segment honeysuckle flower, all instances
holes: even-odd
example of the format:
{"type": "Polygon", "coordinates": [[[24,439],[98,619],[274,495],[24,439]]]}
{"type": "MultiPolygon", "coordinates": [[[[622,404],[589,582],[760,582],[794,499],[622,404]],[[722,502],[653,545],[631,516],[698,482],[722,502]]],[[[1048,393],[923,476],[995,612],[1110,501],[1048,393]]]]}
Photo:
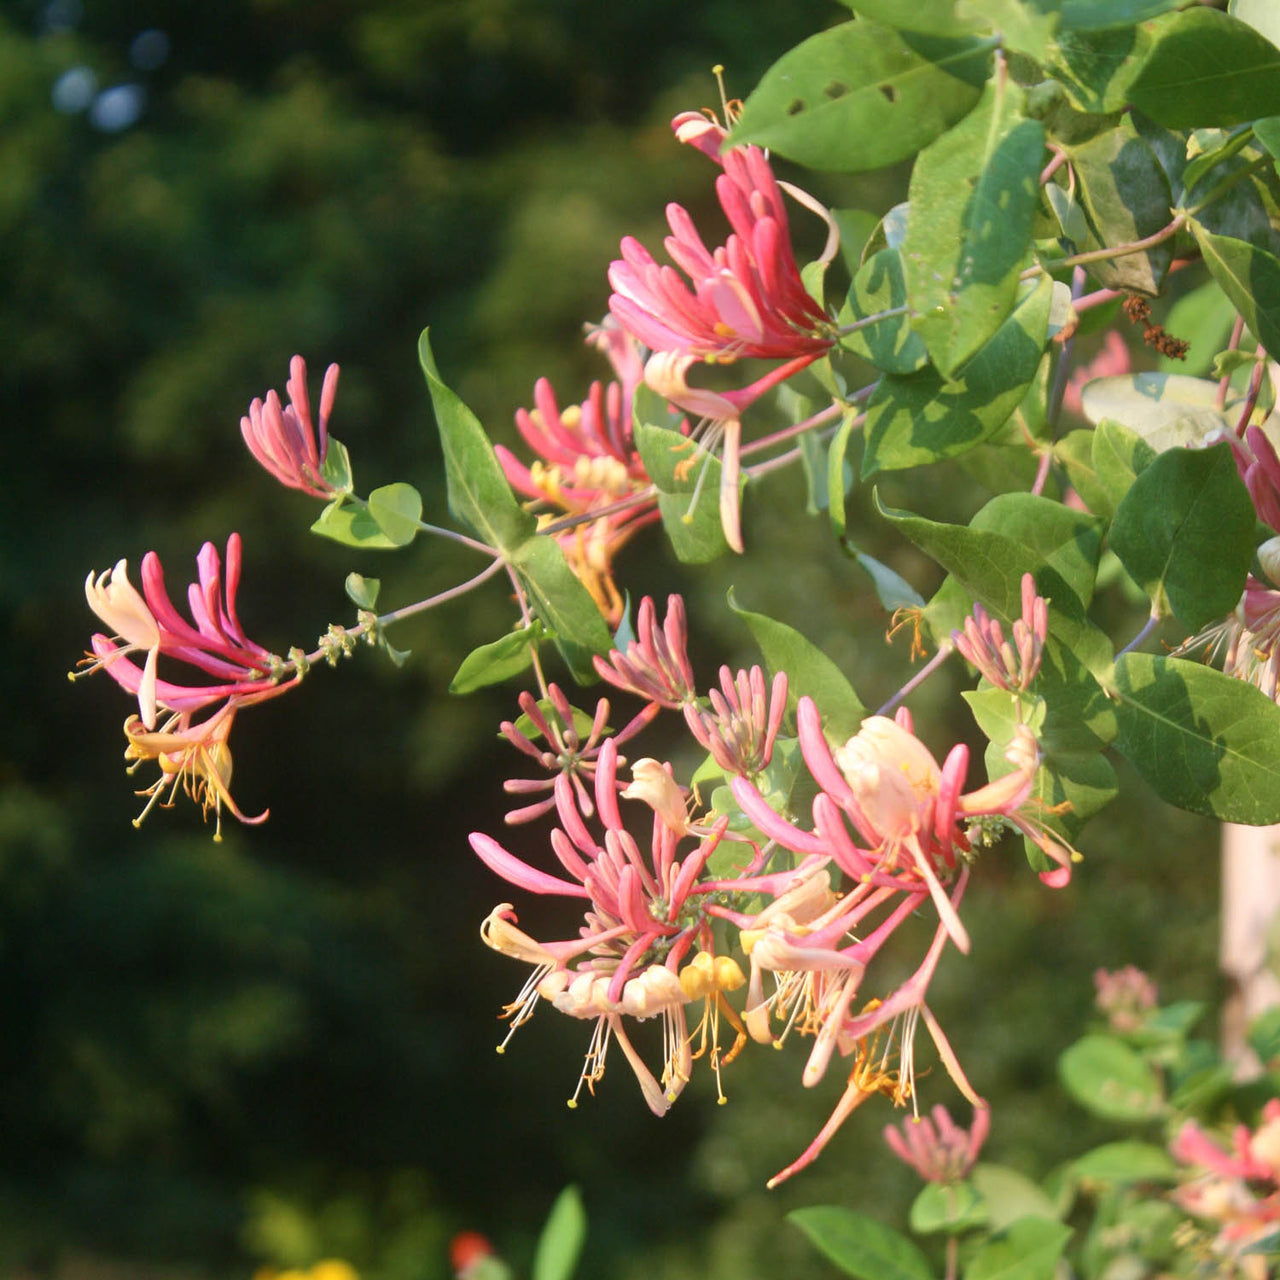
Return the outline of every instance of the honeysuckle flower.
{"type": "Polygon", "coordinates": [[[616,648],[605,659],[597,655],[593,661],[597,674],[608,683],[667,709],[678,709],[695,704],[697,696],[694,676],[687,652],[687,619],[683,600],[678,594],[668,596],[667,610],[660,627],[657,622],[656,611],[652,597],[644,596],[637,611],[635,638],[628,642],[625,655],[616,648]]]}
{"type": "Polygon", "coordinates": [[[1099,968],[1094,972],[1095,1004],[1099,1011],[1105,1014],[1112,1030],[1122,1033],[1132,1032],[1140,1027],[1157,1002],[1157,987],[1150,977],[1136,966],[1130,965],[1115,971],[1099,968]]]}
{"type": "MultiPolygon", "coordinates": [[[[713,950],[711,921],[702,907],[716,884],[701,882],[705,866],[727,831],[727,816],[708,829],[687,822],[682,801],[679,815],[667,815],[663,796],[653,810],[652,837],[646,854],[622,824],[616,776],[618,760],[616,741],[607,738],[600,747],[593,779],[596,817],[604,832],[600,839],[591,833],[563,773],[557,780],[554,797],[561,826],[551,831],[551,848],[567,877],[546,873],[515,856],[484,833],[471,833],[470,842],[475,853],[495,874],[530,892],[584,899],[588,906],[577,938],[541,944],[514,928],[514,916],[505,904],[487,919],[481,935],[489,946],[536,967],[518,997],[506,1010],[513,1029],[528,1019],[540,998],[550,999],[561,1013],[597,1020],[580,1083],[591,1088],[601,1075],[609,1040],[617,1039],[632,1066],[649,1106],[663,1115],[688,1078],[691,1055],[683,1006],[692,998],[680,984],[680,965],[692,949],[713,950]],[[660,1086],[636,1054],[619,1020],[624,1016],[664,1018],[664,1063],[660,1086]],[[692,837],[698,843],[681,858],[680,841],[692,837]],[[570,969],[570,961],[589,955],[570,969]]],[[[649,771],[641,799],[651,804],[656,775],[649,771]]],[[[661,765],[657,770],[675,785],[661,765]]]]}
{"type": "MultiPolygon", "coordinates": [[[[510,721],[501,722],[500,732],[515,747],[554,775],[550,778],[506,780],[503,785],[508,794],[524,796],[553,790],[559,778],[566,778],[574,788],[577,802],[584,815],[591,817],[594,810],[585,782],[594,777],[597,757],[607,731],[610,708],[607,698],[598,702],[585,742],[577,731],[573,708],[559,686],[553,682],[548,685],[549,715],[545,713],[531,693],[521,692],[518,701],[522,712],[542,740],[540,746],[510,721]]],[[[556,807],[556,796],[552,795],[510,811],[504,820],[511,825],[532,821],[556,807]]],[[[659,708],[651,704],[612,738],[616,749],[653,719],[659,708]]]]}
{"type": "Polygon", "coordinates": [[[971,1129],[965,1130],[957,1125],[942,1104],[932,1107],[931,1116],[907,1118],[900,1126],[887,1125],[883,1132],[884,1139],[894,1154],[914,1169],[926,1181],[949,1184],[965,1179],[972,1168],[989,1132],[991,1111],[986,1105],[976,1108],[971,1129]]]}
{"type": "MultiPolygon", "coordinates": [[[[1174,654],[1182,655],[1202,650],[1207,660],[1221,656],[1224,673],[1253,684],[1273,700],[1280,700],[1280,591],[1249,574],[1239,605],[1228,617],[1207,627],[1178,647],[1174,654]]],[[[1259,546],[1257,554],[1264,571],[1274,582],[1280,570],[1280,539],[1271,539],[1259,546]]]]}
{"type": "Polygon", "coordinates": [[[710,753],[718,766],[728,773],[752,776],[766,768],[771,760],[774,743],[786,709],[788,683],[786,673],[779,670],[769,687],[759,666],[732,674],[726,665],[719,672],[720,688],[709,691],[710,711],[686,707],[686,718],[695,737],[710,753]]]}
{"type": "Polygon", "coordinates": [[[732,149],[721,156],[710,146],[715,130],[692,122],[687,112],[672,121],[678,139],[695,146],[723,165],[716,183],[717,196],[733,230],[723,246],[708,250],[688,213],[679,204],[668,204],[667,216],[672,234],[664,241],[667,252],[678,267],[661,266],[635,238],[623,238],[620,257],[610,267],[611,311],[623,328],[655,352],[676,352],[710,361],[728,362],[744,357],[781,358],[823,355],[835,341],[834,326],[804,287],[791,249],[788,221],[780,190],[764,152],[753,146],[732,149]]]}
{"type": "Polygon", "coordinates": [[[138,701],[139,715],[126,723],[127,758],[136,763],[150,759],[160,763],[161,779],[141,793],[151,797],[143,816],[167,789],[170,800],[179,785],[207,811],[211,806],[219,814],[224,803],[239,820],[249,821],[229,797],[230,754],[225,742],[237,710],[277,696],[294,686],[300,677],[297,669],[285,680],[288,665],[246,636],[235,609],[243,555],[239,534],[232,534],[227,542],[225,567],[212,543],[205,543],[197,557],[198,580],[187,589],[190,622],[177,611],[168,594],[159,557],[150,551],[141,562],[141,594],[129,582],[125,560],[99,576],[91,573],[85,587],[89,605],[100,619],[115,630],[116,635],[94,634],[83,674],[102,669],[138,701]],[[211,678],[203,683],[179,683],[159,676],[160,662],[211,678]],[[143,648],[147,655],[141,667],[132,658],[143,648]],[[213,709],[204,720],[196,720],[197,713],[213,709]],[[169,713],[161,723],[158,712],[169,713]]]}
{"type": "MultiPolygon", "coordinates": [[[[632,397],[643,376],[643,364],[633,339],[609,322],[590,331],[588,341],[608,356],[618,378],[607,386],[594,382],[585,401],[561,410],[548,380],[542,377],[534,386],[534,409],[516,411],[516,427],[536,458],[527,466],[502,444],[494,449],[510,485],[524,496],[581,520],[555,535],[572,568],[587,587],[612,628],[620,621],[624,604],[611,576],[614,557],[636,532],[659,518],[649,478],[633,442],[632,397]],[[636,500],[615,511],[616,505],[628,499],[636,500]]],[[[557,515],[543,513],[541,524],[553,523],[557,515]]]]}
{"type": "Polygon", "coordinates": [[[1251,496],[1258,518],[1275,530],[1280,531],[1280,457],[1266,431],[1260,425],[1252,424],[1245,429],[1243,441],[1228,431],[1205,442],[1212,443],[1222,438],[1229,440],[1239,473],[1251,496]]]}
{"type": "Polygon", "coordinates": [[[965,620],[964,629],[952,631],[953,644],[966,660],[995,687],[1007,690],[1027,690],[1039,670],[1043,649],[1048,633],[1047,601],[1037,594],[1033,576],[1027,572],[1022,579],[1022,615],[1012,623],[1012,641],[1007,641],[999,623],[988,616],[980,604],[975,604],[972,615],[965,620]]]}
{"type": "Polygon", "coordinates": [[[1213,1222],[1218,1229],[1208,1248],[1228,1266],[1214,1274],[1239,1275],[1248,1280],[1260,1280],[1267,1275],[1267,1260],[1258,1250],[1263,1241],[1272,1239],[1280,1229],[1280,1099],[1272,1099],[1264,1106],[1262,1122],[1252,1134],[1246,1125],[1235,1126],[1230,1152],[1213,1140],[1193,1121],[1184,1125],[1169,1147],[1176,1160],[1202,1171],[1199,1177],[1178,1187],[1172,1195],[1177,1204],[1192,1215],[1213,1222]]]}
{"type": "Polygon", "coordinates": [[[306,363],[299,354],[290,361],[290,377],[285,386],[291,403],[284,407],[274,389],[268,392],[265,401],[256,398],[251,402],[247,416],[241,417],[241,431],[246,444],[256,460],[282,484],[321,499],[333,498],[335,489],[321,474],[328,447],[328,426],[339,378],[339,365],[330,363],[325,374],[320,398],[318,430],[313,424],[306,379],[306,363]]]}

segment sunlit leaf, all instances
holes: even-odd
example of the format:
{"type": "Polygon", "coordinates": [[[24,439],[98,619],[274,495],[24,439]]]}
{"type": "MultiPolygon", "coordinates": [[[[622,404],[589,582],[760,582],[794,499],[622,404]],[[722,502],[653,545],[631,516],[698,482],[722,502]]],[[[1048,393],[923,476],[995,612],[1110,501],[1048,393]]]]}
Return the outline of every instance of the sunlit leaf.
{"type": "Polygon", "coordinates": [[[586,1236],[587,1222],[580,1194],[576,1187],[570,1186],[562,1191],[555,1202],[540,1235],[535,1252],[532,1271],[532,1280],[572,1280],[586,1236]]]}
{"type": "Polygon", "coordinates": [[[479,647],[467,655],[462,662],[449,685],[449,692],[459,695],[468,694],[480,688],[504,681],[523,672],[531,665],[534,648],[546,631],[536,620],[533,626],[509,633],[492,642],[479,647]]]}
{"type": "Polygon", "coordinates": [[[934,1280],[934,1273],[929,1263],[914,1243],[875,1219],[839,1206],[811,1206],[790,1212],[786,1219],[799,1228],[829,1261],[855,1280],[934,1280]]]}
{"type": "Polygon", "coordinates": [[[1194,220],[1191,225],[1209,270],[1259,341],[1269,351],[1280,351],[1280,259],[1266,250],[1231,236],[1215,234],[1194,220]]]}
{"type": "Polygon", "coordinates": [[[411,543],[419,530],[422,511],[422,499],[417,490],[409,484],[399,482],[377,488],[370,493],[368,500],[368,513],[394,546],[401,547],[411,543]]]}
{"type": "Polygon", "coordinates": [[[729,139],[732,144],[755,143],[812,168],[857,171],[879,168],[912,155],[971,109],[989,72],[993,41],[903,34],[865,18],[834,27],[802,42],[770,67],[748,99],[729,139]]]}
{"type": "Polygon", "coordinates": [[[965,1280],[1053,1280],[1058,1260],[1071,1236],[1071,1229],[1056,1221],[1039,1217],[1023,1217],[983,1243],[965,1269],[965,1280]]]}
{"type": "Polygon", "coordinates": [[[1059,1073],[1066,1088],[1082,1106],[1105,1119],[1124,1121],[1146,1121],[1161,1115],[1165,1107],[1162,1084],[1158,1072],[1136,1051],[1114,1037],[1107,1035],[1088,1035],[1068,1048],[1059,1059],[1059,1073]]]}

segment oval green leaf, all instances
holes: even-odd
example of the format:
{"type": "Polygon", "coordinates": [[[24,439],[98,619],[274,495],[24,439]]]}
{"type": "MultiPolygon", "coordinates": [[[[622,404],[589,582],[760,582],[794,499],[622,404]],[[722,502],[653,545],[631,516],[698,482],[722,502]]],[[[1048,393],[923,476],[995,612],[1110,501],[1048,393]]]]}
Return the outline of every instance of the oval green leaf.
{"type": "Polygon", "coordinates": [[[855,172],[879,168],[911,156],[974,107],[988,74],[993,41],[902,34],[866,18],[840,25],[803,41],[766,71],[755,91],[749,96],[728,141],[734,145],[755,143],[812,168],[855,172]]]}
{"type": "Polygon", "coordinates": [[[1069,1047],[1059,1059],[1059,1070],[1064,1086],[1087,1109],[1106,1119],[1121,1121],[1146,1121],[1160,1116],[1164,1110],[1163,1090],[1159,1074],[1142,1056],[1118,1039],[1105,1035],[1089,1035],[1069,1047]]]}
{"type": "Polygon", "coordinates": [[[1113,1185],[1140,1182],[1176,1182],[1179,1176],[1179,1169],[1165,1149],[1146,1143],[1134,1141],[1119,1141],[1098,1147],[1075,1160],[1070,1168],[1075,1178],[1113,1185]]]}
{"type": "Polygon", "coordinates": [[[1270,352],[1280,351],[1280,259],[1266,250],[1231,236],[1215,234],[1194,220],[1191,225],[1209,270],[1259,341],[1270,352]]]}
{"type": "Polygon", "coordinates": [[[932,1268],[920,1250],[908,1239],[871,1217],[839,1206],[814,1206],[791,1211],[786,1219],[799,1228],[823,1255],[846,1274],[858,1280],[935,1280],[932,1268]]]}
{"type": "Polygon", "coordinates": [[[1252,825],[1280,822],[1280,708],[1258,688],[1193,661],[1132,652],[1118,658],[1115,673],[1118,731],[1115,745],[1163,799],[1181,808],[1218,819],[1252,825]]]}
{"type": "Polygon", "coordinates": [[[1058,1260],[1071,1236],[1071,1229],[1056,1221],[1041,1217],[1024,1217],[1013,1223],[982,1246],[965,1269],[964,1280],[1053,1280],[1058,1260]]]}
{"type": "Polygon", "coordinates": [[[536,642],[546,633],[539,622],[535,621],[533,626],[510,633],[475,649],[465,657],[449,685],[449,691],[456,695],[464,695],[520,674],[530,666],[536,642]]]}
{"type": "Polygon", "coordinates": [[[560,1193],[552,1208],[539,1238],[533,1261],[532,1280],[571,1280],[579,1259],[586,1234],[586,1216],[578,1188],[569,1185],[560,1193]]]}
{"type": "Polygon", "coordinates": [[[422,511],[422,499],[417,490],[407,483],[398,482],[376,489],[368,496],[368,513],[395,548],[409,545],[418,533],[422,511]]]}

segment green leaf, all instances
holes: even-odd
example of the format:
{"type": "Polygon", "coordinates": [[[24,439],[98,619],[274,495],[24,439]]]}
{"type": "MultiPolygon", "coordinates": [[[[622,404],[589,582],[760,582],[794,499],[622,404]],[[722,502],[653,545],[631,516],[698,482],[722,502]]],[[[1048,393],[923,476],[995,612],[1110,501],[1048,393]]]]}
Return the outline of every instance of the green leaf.
{"type": "Polygon", "coordinates": [[[996,333],[1016,302],[1020,272],[1030,246],[1032,218],[1039,201],[1039,174],[1044,154],[1044,131],[1041,123],[1023,118],[1023,91],[1003,75],[987,85],[982,100],[964,119],[919,154],[911,176],[907,233],[902,255],[908,295],[918,329],[940,374],[948,378],[996,333]]]}
{"type": "Polygon", "coordinates": [[[908,1239],[871,1217],[838,1206],[813,1206],[791,1211],[786,1219],[799,1228],[826,1258],[846,1274],[860,1280],[933,1280],[932,1268],[920,1250],[908,1239]]]}
{"type": "Polygon", "coordinates": [[[1055,455],[1066,467],[1070,480],[1092,512],[1109,520],[1136,478],[1158,455],[1137,433],[1111,419],[1103,418],[1095,429],[1073,431],[1054,446],[1055,455]]]}
{"type": "MultiPolygon", "coordinates": [[[[724,536],[718,498],[722,467],[720,460],[704,451],[700,445],[674,430],[639,422],[635,429],[635,442],[646,470],[659,493],[658,503],[663,525],[677,558],[684,563],[705,563],[727,552],[729,548],[724,536]]],[[[745,488],[745,478],[739,484],[745,488]]]]}
{"type": "Polygon", "coordinates": [[[1160,33],[1144,67],[1130,88],[1130,101],[1151,118],[1170,129],[1233,125],[1280,113],[1280,51],[1250,25],[1219,11],[1197,6],[1184,11],[1160,33]]]}
{"type": "Polygon", "coordinates": [[[1070,1168],[1075,1177],[1097,1183],[1120,1184],[1139,1182],[1176,1182],[1179,1177],[1179,1168],[1163,1148],[1137,1141],[1118,1141],[1098,1147],[1075,1160],[1070,1168]]]}
{"type": "Polygon", "coordinates": [[[810,696],[822,714],[826,731],[834,740],[843,741],[854,734],[866,712],[862,703],[839,667],[821,650],[792,627],[763,615],[740,608],[730,590],[729,606],[746,622],[763,654],[771,674],[782,671],[788,674],[788,705],[793,708],[801,696],[810,696]]]}
{"type": "Polygon", "coordinates": [[[1060,16],[1054,11],[1045,12],[1046,5],[1039,3],[1025,3],[1021,0],[965,0],[961,12],[980,16],[999,33],[1002,45],[1007,50],[1021,54],[1042,63],[1046,60],[1060,16]]]}
{"type": "Polygon", "coordinates": [[[587,590],[572,571],[559,545],[550,536],[534,535],[515,550],[512,563],[539,617],[553,634],[557,648],[579,684],[593,683],[597,679],[592,661],[593,654],[606,654],[612,646],[612,639],[598,608],[587,590]]]}
{"type": "Polygon", "coordinates": [[[521,673],[531,665],[533,650],[546,631],[536,619],[533,626],[514,631],[490,643],[480,646],[465,657],[449,685],[449,692],[458,695],[464,695],[486,686],[501,682],[521,673]]]}
{"type": "Polygon", "coordinates": [[[1041,1217],[1025,1217],[1013,1223],[982,1245],[964,1271],[964,1280],[1053,1280],[1057,1262],[1071,1236],[1071,1229],[1056,1221],[1041,1217]]]}
{"type": "Polygon", "coordinates": [[[953,1235],[984,1224],[988,1219],[988,1209],[985,1201],[969,1181],[960,1181],[951,1184],[927,1183],[912,1204],[909,1215],[909,1226],[916,1235],[943,1232],[953,1235]]]}
{"type": "Polygon", "coordinates": [[[972,1170],[970,1178],[988,1206],[990,1218],[989,1226],[992,1231],[999,1231],[1028,1216],[1053,1219],[1059,1216],[1055,1206],[1040,1187],[1020,1172],[1002,1165],[979,1163],[972,1170]]]}
{"type": "Polygon", "coordinates": [[[925,464],[960,454],[987,439],[1003,425],[1022,399],[1036,375],[1044,345],[1053,290],[1049,277],[1043,277],[989,340],[949,383],[931,368],[909,377],[883,376],[868,406],[866,424],[867,443],[863,461],[863,477],[880,470],[894,470],[925,464]]]}
{"type": "Polygon", "coordinates": [[[561,1192],[553,1206],[537,1243],[532,1270],[532,1280],[570,1280],[576,1268],[586,1234],[586,1216],[577,1187],[569,1186],[561,1192]]]}
{"type": "Polygon", "coordinates": [[[1249,1027],[1247,1038],[1249,1045],[1257,1055],[1261,1062],[1270,1069],[1280,1058],[1280,1008],[1272,1008],[1258,1016],[1249,1027]]]}
{"type": "Polygon", "coordinates": [[[1256,137],[1273,157],[1280,157],[1280,115],[1254,121],[1254,132],[1256,137]]]}
{"type": "Polygon", "coordinates": [[[1223,442],[1208,449],[1173,449],[1158,455],[1134,482],[1116,511],[1110,534],[1111,546],[1132,577],[1151,597],[1154,616],[1161,617],[1171,611],[1192,632],[1232,611],[1241,596],[1253,555],[1256,518],[1252,500],[1239,476],[1229,443],[1223,442]]]}
{"type": "Polygon", "coordinates": [[[353,486],[353,476],[348,451],[341,441],[329,435],[325,459],[321,468],[320,476],[339,493],[349,493],[353,486]]]}
{"type": "Polygon", "coordinates": [[[841,327],[875,316],[883,317],[840,338],[841,345],[885,372],[900,374],[915,373],[928,362],[928,352],[923,339],[912,329],[907,309],[907,295],[900,250],[886,247],[870,256],[855,275],[846,303],[837,320],[841,327]]]}
{"type": "Polygon", "coordinates": [[[839,25],[803,41],[769,68],[747,101],[728,141],[733,145],[755,143],[811,168],[854,172],[879,168],[911,156],[974,107],[989,71],[993,41],[900,34],[867,18],[839,25]]]}
{"type": "Polygon", "coordinates": [[[363,549],[378,550],[397,549],[401,544],[393,540],[384,532],[364,505],[353,505],[346,502],[345,498],[339,497],[330,502],[311,526],[310,531],[344,545],[363,549]]]}
{"type": "MultiPolygon", "coordinates": [[[[1172,198],[1166,175],[1155,154],[1128,119],[1068,150],[1091,235],[1076,245],[1082,252],[1128,244],[1154,234],[1170,223],[1172,198]]],[[[1142,252],[1090,263],[1089,270],[1105,287],[1132,290],[1151,296],[1156,295],[1173,258],[1173,237],[1142,252]]]]}
{"type": "Polygon", "coordinates": [[[438,424],[445,464],[449,507],[453,514],[476,532],[478,536],[509,559],[535,533],[536,521],[517,503],[483,427],[462,400],[441,381],[429,342],[429,330],[424,330],[419,339],[419,358],[430,392],[438,424]]]}
{"type": "Polygon", "coordinates": [[[923,608],[925,600],[910,583],[885,564],[860,550],[851,542],[845,539],[844,548],[870,577],[879,600],[884,609],[891,613],[901,608],[923,608]]]}
{"type": "Polygon", "coordinates": [[[1151,449],[1160,452],[1182,446],[1198,445],[1213,432],[1232,429],[1228,417],[1217,405],[1218,384],[1204,379],[1175,374],[1145,372],[1108,376],[1088,382],[1082,392],[1083,413],[1089,421],[1099,425],[1104,419],[1111,419],[1139,435],[1151,449]]]}
{"type": "Polygon", "coordinates": [[[1191,227],[1209,270],[1258,340],[1269,352],[1280,351],[1280,259],[1266,250],[1234,237],[1214,234],[1201,223],[1193,220],[1191,227]]]}
{"type": "Polygon", "coordinates": [[[358,573],[352,572],[347,575],[344,586],[347,595],[360,609],[374,610],[380,589],[380,579],[368,578],[358,573]]]}
{"type": "Polygon", "coordinates": [[[1021,581],[1024,573],[1033,573],[1039,593],[1049,599],[1049,631],[1095,670],[1110,664],[1112,649],[1109,639],[1090,624],[1084,612],[1092,591],[1102,527],[1096,517],[1073,511],[1051,500],[1027,494],[1009,494],[996,497],[974,519],[969,527],[934,522],[910,513],[888,509],[877,501],[882,514],[949,572],[961,588],[980,600],[1008,633],[1014,619],[1021,616],[1021,581]]]}
{"type": "Polygon", "coordinates": [[[1162,798],[1182,809],[1228,821],[1260,826],[1280,821],[1280,708],[1258,688],[1194,661],[1130,652],[1117,659],[1115,675],[1119,731],[1115,745],[1162,798]]]}
{"type": "Polygon", "coordinates": [[[1186,0],[1061,0],[1061,24],[1063,29],[1092,30],[1126,27],[1153,18],[1179,6],[1186,0]]]}
{"type": "Polygon", "coordinates": [[[899,30],[939,36],[960,36],[973,33],[979,25],[973,18],[957,16],[957,0],[922,0],[905,7],[901,0],[841,0],[848,8],[899,30]]]}
{"type": "MultiPolygon", "coordinates": [[[[1072,105],[1082,112],[1093,114],[1107,114],[1121,109],[1127,104],[1129,87],[1141,68],[1152,45],[1151,34],[1143,26],[1129,25],[1106,31],[1060,30],[1047,69],[1063,86],[1072,105]]],[[[1106,0],[1108,9],[1116,6],[1106,0]]]]}
{"type": "Polygon", "coordinates": [[[1161,1079],[1156,1071],[1141,1055],[1118,1039],[1107,1035],[1088,1035],[1069,1047],[1059,1059],[1059,1072],[1064,1085],[1082,1106],[1105,1119],[1121,1121],[1145,1121],[1161,1116],[1165,1108],[1161,1079]]]}
{"type": "Polygon", "coordinates": [[[851,414],[846,414],[830,443],[827,459],[826,472],[828,486],[827,507],[832,528],[837,538],[843,537],[846,529],[846,477],[847,467],[846,456],[848,443],[857,418],[851,414]]]}
{"type": "Polygon", "coordinates": [[[371,517],[394,546],[401,547],[411,543],[419,530],[422,511],[422,499],[417,490],[409,484],[399,482],[373,490],[368,499],[368,510],[371,517]]]}

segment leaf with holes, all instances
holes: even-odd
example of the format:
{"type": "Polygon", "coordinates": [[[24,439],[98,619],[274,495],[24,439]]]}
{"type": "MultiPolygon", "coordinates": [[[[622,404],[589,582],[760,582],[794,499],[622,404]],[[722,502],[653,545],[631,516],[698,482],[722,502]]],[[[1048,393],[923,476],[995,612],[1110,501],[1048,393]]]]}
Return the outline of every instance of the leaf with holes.
{"type": "Polygon", "coordinates": [[[867,19],[841,24],[803,41],[768,69],[747,101],[728,141],[735,146],[753,142],[809,167],[853,172],[879,168],[911,156],[973,108],[989,73],[993,40],[946,38],[899,32],[867,19]]]}

